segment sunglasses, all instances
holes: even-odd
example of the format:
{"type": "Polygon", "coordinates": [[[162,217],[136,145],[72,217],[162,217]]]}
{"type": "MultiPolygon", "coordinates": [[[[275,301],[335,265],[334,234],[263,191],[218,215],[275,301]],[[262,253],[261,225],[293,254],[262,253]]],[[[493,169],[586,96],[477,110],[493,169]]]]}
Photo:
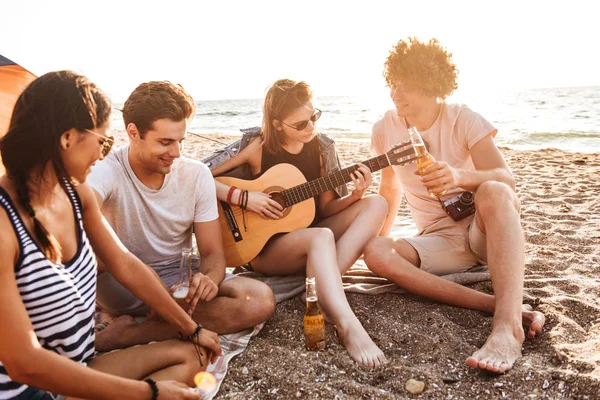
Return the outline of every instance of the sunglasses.
{"type": "Polygon", "coordinates": [[[322,113],[322,111],[318,109],[315,109],[316,112],[311,116],[309,120],[306,120],[299,123],[295,126],[289,125],[282,121],[283,124],[289,127],[298,131],[303,131],[307,126],[309,122],[311,122],[315,123],[320,117],[322,113]]]}
{"type": "Polygon", "coordinates": [[[101,144],[101,152],[103,157],[106,157],[110,152],[113,146],[115,141],[114,137],[110,136],[105,136],[91,130],[85,129],[83,130],[87,132],[91,133],[103,139],[103,141],[101,144]]]}

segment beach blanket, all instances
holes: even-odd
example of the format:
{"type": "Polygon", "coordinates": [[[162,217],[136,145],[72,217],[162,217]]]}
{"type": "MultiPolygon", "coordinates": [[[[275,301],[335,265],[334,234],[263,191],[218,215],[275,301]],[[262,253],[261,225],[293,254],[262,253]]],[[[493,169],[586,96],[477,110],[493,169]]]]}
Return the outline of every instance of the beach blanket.
{"type": "MultiPolygon", "coordinates": [[[[363,259],[361,257],[342,278],[345,292],[351,293],[370,294],[370,295],[388,293],[406,293],[406,291],[388,280],[374,275],[366,266],[363,259]]],[[[244,276],[251,277],[264,282],[270,286],[275,295],[277,303],[290,299],[304,292],[305,288],[305,275],[283,276],[266,276],[253,272],[248,271],[241,267],[234,270],[234,273],[244,276]]],[[[476,265],[466,271],[442,276],[441,277],[447,280],[463,285],[469,285],[484,281],[489,281],[490,275],[487,266],[476,265]]]]}
{"type": "MultiPolygon", "coordinates": [[[[203,400],[210,400],[217,394],[227,373],[229,363],[232,358],[242,353],[247,347],[251,338],[259,333],[263,327],[264,323],[237,333],[218,336],[224,355],[218,359],[216,363],[208,365],[207,371],[217,380],[213,390],[205,392],[201,392],[203,400]]],[[[344,291],[352,293],[371,294],[369,295],[388,293],[406,293],[401,288],[384,278],[374,275],[366,266],[361,257],[343,277],[344,291]]],[[[305,275],[283,276],[265,276],[239,267],[232,271],[227,271],[243,276],[251,277],[264,282],[273,290],[277,304],[297,296],[305,291],[305,275]]],[[[444,279],[464,285],[468,285],[489,280],[490,276],[486,266],[475,266],[466,271],[443,276],[444,279]]],[[[100,311],[96,314],[96,330],[98,331],[108,326],[113,318],[107,313],[100,311]]],[[[137,318],[139,323],[144,318],[137,318]]]]}

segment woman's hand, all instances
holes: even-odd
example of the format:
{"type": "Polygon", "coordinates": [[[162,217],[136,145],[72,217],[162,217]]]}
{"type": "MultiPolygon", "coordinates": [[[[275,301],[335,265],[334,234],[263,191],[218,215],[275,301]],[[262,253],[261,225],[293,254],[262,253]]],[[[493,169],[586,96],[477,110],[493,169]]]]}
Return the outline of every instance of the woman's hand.
{"type": "Polygon", "coordinates": [[[355,187],[351,195],[358,200],[361,199],[371,184],[372,180],[371,172],[369,168],[360,162],[356,171],[351,174],[351,177],[355,187]]]}
{"type": "Polygon", "coordinates": [[[281,205],[277,202],[275,200],[271,199],[269,195],[261,192],[254,191],[248,193],[248,198],[247,209],[258,214],[265,219],[278,219],[283,217],[283,209],[281,205]]]}
{"type": "Polygon", "coordinates": [[[172,399],[191,400],[195,400],[200,399],[200,394],[194,391],[186,385],[176,381],[171,380],[167,381],[157,381],[158,392],[159,390],[158,400],[168,400],[172,399]]]}
{"type": "Polygon", "coordinates": [[[209,353],[207,357],[209,363],[214,363],[222,354],[222,350],[220,345],[218,336],[215,332],[202,328],[197,336],[196,343],[206,348],[209,353]]]}

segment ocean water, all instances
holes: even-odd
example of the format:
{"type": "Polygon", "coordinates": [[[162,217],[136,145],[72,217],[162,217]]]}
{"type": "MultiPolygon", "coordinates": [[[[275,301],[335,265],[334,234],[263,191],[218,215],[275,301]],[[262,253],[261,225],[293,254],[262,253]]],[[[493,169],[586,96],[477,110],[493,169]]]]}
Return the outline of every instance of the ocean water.
{"type": "MultiPolygon", "coordinates": [[[[520,149],[556,148],[571,152],[600,153],[600,86],[571,88],[535,89],[490,92],[483,94],[458,93],[449,98],[449,102],[464,103],[490,121],[499,131],[496,140],[497,145],[520,149]]],[[[393,105],[389,97],[375,98],[355,97],[316,97],[315,105],[324,112],[318,123],[319,131],[326,133],[339,140],[351,140],[368,141],[372,126],[393,105]]],[[[198,101],[196,114],[189,128],[190,132],[205,134],[240,134],[239,129],[260,125],[262,114],[262,99],[245,99],[241,100],[224,100],[198,101]]],[[[114,129],[124,129],[120,112],[116,111],[112,115],[114,129]]]]}

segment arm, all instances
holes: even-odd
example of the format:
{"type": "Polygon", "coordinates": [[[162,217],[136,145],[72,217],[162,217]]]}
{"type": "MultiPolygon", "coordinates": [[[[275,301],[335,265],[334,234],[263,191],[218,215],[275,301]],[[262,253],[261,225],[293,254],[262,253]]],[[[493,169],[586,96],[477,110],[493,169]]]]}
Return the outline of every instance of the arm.
{"type": "Polygon", "coordinates": [[[426,186],[430,190],[441,187],[448,189],[453,189],[457,187],[461,187],[468,190],[475,191],[483,182],[490,181],[495,181],[505,183],[514,190],[515,188],[515,180],[501,153],[496,146],[491,135],[488,135],[477,143],[471,149],[471,155],[476,171],[453,168],[445,162],[437,162],[428,167],[422,177],[422,181],[426,186]]]}
{"type": "Polygon", "coordinates": [[[243,149],[236,155],[230,158],[224,162],[220,165],[211,170],[212,176],[218,176],[232,169],[250,161],[251,155],[259,150],[262,146],[262,142],[259,136],[253,140],[243,149]]]}
{"type": "Polygon", "coordinates": [[[398,208],[401,201],[402,193],[402,187],[400,182],[393,169],[389,167],[383,169],[379,189],[379,194],[387,200],[388,204],[388,211],[385,222],[378,236],[388,236],[394,223],[398,208]]]}
{"type": "Polygon", "coordinates": [[[18,257],[18,244],[7,217],[5,213],[0,218],[0,229],[3,239],[0,243],[0,314],[3,326],[0,330],[0,359],[14,381],[46,390],[72,396],[93,399],[145,399],[151,397],[151,390],[147,383],[118,377],[95,371],[58,354],[43,348],[38,341],[18,290],[13,267],[18,257]]]}
{"type": "MultiPolygon", "coordinates": [[[[328,217],[337,214],[361,199],[369,187],[372,181],[371,173],[368,167],[362,164],[358,164],[359,166],[358,170],[352,173],[351,177],[354,184],[355,188],[350,194],[342,198],[338,198],[333,190],[331,190],[320,195],[319,194],[318,203],[322,217],[328,217]]],[[[325,173],[323,165],[321,168],[321,175],[322,177],[325,173]]]]}

